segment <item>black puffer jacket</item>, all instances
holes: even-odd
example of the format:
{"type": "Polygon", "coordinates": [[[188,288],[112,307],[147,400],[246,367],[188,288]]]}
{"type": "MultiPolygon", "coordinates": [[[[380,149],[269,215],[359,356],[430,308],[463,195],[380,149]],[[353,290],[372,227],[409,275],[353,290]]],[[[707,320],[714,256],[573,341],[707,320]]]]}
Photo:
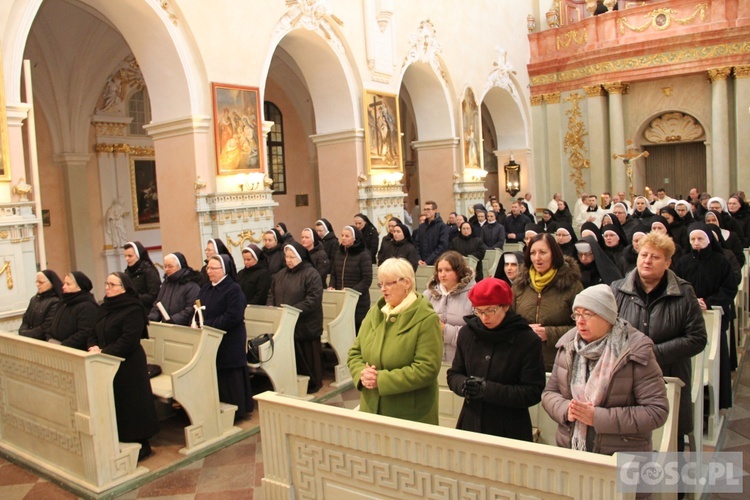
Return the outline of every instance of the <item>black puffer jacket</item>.
{"type": "Polygon", "coordinates": [[[295,340],[313,340],[321,338],[323,315],[322,305],[323,287],[320,274],[310,262],[303,261],[292,269],[286,267],[274,275],[271,287],[268,296],[267,305],[278,306],[285,304],[296,308],[301,311],[295,327],[295,340]]]}
{"type": "Polygon", "coordinates": [[[61,342],[65,346],[85,350],[93,345],[93,332],[97,317],[98,305],[93,295],[89,292],[82,291],[73,293],[64,294],[53,319],[47,340],[54,339],[61,342]]]}
{"type": "Polygon", "coordinates": [[[331,267],[329,258],[322,243],[317,243],[309,252],[310,258],[314,268],[317,270],[320,276],[324,287],[326,286],[328,274],[331,267]]]}
{"type": "Polygon", "coordinates": [[[265,259],[261,259],[256,265],[248,268],[244,268],[238,272],[237,281],[246,297],[248,305],[266,305],[268,297],[268,293],[271,286],[272,277],[268,269],[265,259]]]}
{"type": "Polygon", "coordinates": [[[200,290],[200,274],[189,267],[180,269],[170,276],[166,277],[160,289],[154,305],[147,316],[149,320],[169,323],[178,325],[189,326],[194,312],[194,305],[200,290]],[[165,320],[156,304],[160,302],[170,316],[170,320],[165,320]]]}
{"type": "Polygon", "coordinates": [[[703,351],[707,341],[707,335],[704,320],[694,291],[690,283],[678,277],[671,271],[667,269],[663,282],[656,289],[663,288],[662,293],[648,304],[644,301],[643,292],[635,281],[639,280],[637,269],[630,272],[624,279],[614,282],[611,286],[618,304],[618,317],[625,320],[648,336],[654,343],[654,353],[664,376],[679,377],[685,384],[681,391],[678,436],[692,431],[693,424],[691,404],[691,357],[703,351]]]}
{"type": "Polygon", "coordinates": [[[361,233],[358,229],[354,227],[355,241],[349,248],[339,245],[339,250],[334,257],[329,287],[338,290],[346,288],[352,288],[360,293],[355,312],[355,322],[357,330],[368,311],[370,306],[369,288],[372,282],[372,259],[369,251],[365,248],[361,233]]]}
{"type": "Polygon", "coordinates": [[[527,321],[510,310],[507,315],[496,329],[487,329],[479,318],[473,315],[465,317],[467,323],[459,332],[456,354],[447,375],[448,384],[452,391],[461,396],[464,383],[469,376],[477,376],[486,379],[486,388],[481,399],[465,400],[456,428],[527,441],[532,441],[532,426],[528,408],[539,402],[546,383],[541,340],[531,329],[527,321]]]}
{"type": "Polygon", "coordinates": [[[150,311],[155,302],[160,290],[160,286],[161,282],[159,274],[150,262],[141,258],[135,265],[127,267],[125,271],[132,280],[138,293],[138,298],[141,302],[147,311],[150,311]]]}
{"type": "Polygon", "coordinates": [[[31,298],[27,309],[23,316],[22,322],[19,331],[20,335],[41,340],[47,340],[52,322],[60,300],[55,291],[52,289],[45,292],[38,294],[31,298]]]}
{"type": "Polygon", "coordinates": [[[478,260],[475,271],[475,278],[477,282],[483,279],[483,271],[482,260],[486,253],[486,247],[481,238],[471,235],[467,237],[460,233],[459,236],[455,238],[450,242],[449,249],[457,252],[464,256],[473,256],[478,260]]]}

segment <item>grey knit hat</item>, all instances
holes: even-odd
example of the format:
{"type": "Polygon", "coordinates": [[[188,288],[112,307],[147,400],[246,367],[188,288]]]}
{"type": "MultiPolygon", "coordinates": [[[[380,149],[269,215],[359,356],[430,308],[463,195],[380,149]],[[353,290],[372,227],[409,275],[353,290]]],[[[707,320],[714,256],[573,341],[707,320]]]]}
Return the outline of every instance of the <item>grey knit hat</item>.
{"type": "Polygon", "coordinates": [[[577,308],[583,308],[588,310],[603,318],[609,323],[613,325],[616,323],[618,310],[616,301],[610,286],[603,284],[598,284],[585,289],[575,297],[573,305],[573,311],[577,308]]]}

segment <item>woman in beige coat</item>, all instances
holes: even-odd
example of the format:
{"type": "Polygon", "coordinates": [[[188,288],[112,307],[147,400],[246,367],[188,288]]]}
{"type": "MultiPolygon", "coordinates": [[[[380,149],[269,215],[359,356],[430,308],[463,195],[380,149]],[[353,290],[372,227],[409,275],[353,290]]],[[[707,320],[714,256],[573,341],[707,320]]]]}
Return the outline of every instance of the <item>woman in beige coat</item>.
{"type": "Polygon", "coordinates": [[[617,304],[610,287],[600,284],[588,288],[576,297],[573,308],[576,325],[557,342],[558,351],[551,377],[542,395],[542,403],[545,410],[558,424],[557,446],[610,455],[619,451],[639,452],[652,450],[651,435],[653,430],[663,425],[667,417],[669,409],[663,377],[653,351],[653,342],[625,321],[617,318],[617,304]]]}

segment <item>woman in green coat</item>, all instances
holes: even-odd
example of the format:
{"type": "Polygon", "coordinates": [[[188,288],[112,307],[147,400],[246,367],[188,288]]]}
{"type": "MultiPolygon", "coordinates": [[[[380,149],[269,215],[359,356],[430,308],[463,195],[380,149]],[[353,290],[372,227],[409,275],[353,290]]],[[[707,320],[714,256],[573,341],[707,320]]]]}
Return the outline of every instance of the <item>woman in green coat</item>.
{"type": "Polygon", "coordinates": [[[355,342],[348,355],[348,363],[355,385],[361,393],[360,411],[438,425],[438,387],[437,378],[441,365],[443,345],[442,332],[439,318],[426,298],[415,292],[415,275],[412,265],[403,258],[390,258],[378,267],[378,277],[383,296],[369,311],[364,319],[355,342]]]}

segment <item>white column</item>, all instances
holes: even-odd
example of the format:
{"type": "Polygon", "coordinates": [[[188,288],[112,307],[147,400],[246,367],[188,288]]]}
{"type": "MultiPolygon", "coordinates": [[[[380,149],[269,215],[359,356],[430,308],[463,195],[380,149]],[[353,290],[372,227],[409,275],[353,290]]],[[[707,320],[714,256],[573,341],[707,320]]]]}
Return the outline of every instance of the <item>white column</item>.
{"type": "Polygon", "coordinates": [[[563,170],[567,170],[567,161],[563,167],[563,150],[564,126],[562,120],[562,112],[560,102],[561,95],[559,91],[542,95],[545,103],[544,112],[546,116],[547,138],[547,147],[546,156],[550,193],[561,192],[564,199],[574,199],[576,194],[565,187],[570,184],[567,180],[567,176],[563,176],[563,170]]]}
{"type": "Polygon", "coordinates": [[[613,159],[613,154],[622,154],[626,149],[626,142],[624,126],[623,103],[623,95],[628,91],[628,85],[620,82],[603,84],[604,89],[609,93],[609,136],[610,146],[609,157],[611,177],[611,192],[616,192],[623,191],[628,192],[629,188],[625,169],[619,159],[613,159]]]}
{"type": "Polygon", "coordinates": [[[735,161],[736,167],[736,184],[735,188],[746,192],[750,191],[750,165],[747,161],[750,156],[750,115],[750,65],[743,66],[735,66],[734,70],[735,86],[734,84],[735,104],[734,116],[735,120],[735,134],[734,134],[736,157],[735,161]]]}
{"type": "Polygon", "coordinates": [[[590,184],[589,193],[598,194],[606,191],[617,192],[612,185],[614,171],[611,167],[610,161],[611,155],[609,144],[609,125],[607,113],[607,105],[606,94],[601,85],[584,86],[583,88],[587,96],[586,103],[587,110],[586,117],[586,122],[589,135],[588,140],[589,149],[591,186],[590,184]]]}
{"type": "MultiPolygon", "coordinates": [[[[545,200],[549,201],[554,193],[559,191],[559,187],[552,188],[550,184],[547,147],[547,141],[545,125],[546,120],[545,109],[542,105],[543,99],[542,95],[537,95],[530,98],[533,147],[535,190],[534,195],[537,199],[537,205],[541,205],[541,200],[545,200]]],[[[502,179],[501,165],[498,162],[498,176],[502,179]]]]}
{"type": "Polygon", "coordinates": [[[711,195],[726,198],[731,195],[730,187],[729,148],[729,122],[727,88],[727,79],[731,71],[730,66],[708,70],[708,77],[711,82],[711,93],[712,99],[711,109],[712,113],[711,124],[712,129],[711,134],[712,150],[711,195]]]}

